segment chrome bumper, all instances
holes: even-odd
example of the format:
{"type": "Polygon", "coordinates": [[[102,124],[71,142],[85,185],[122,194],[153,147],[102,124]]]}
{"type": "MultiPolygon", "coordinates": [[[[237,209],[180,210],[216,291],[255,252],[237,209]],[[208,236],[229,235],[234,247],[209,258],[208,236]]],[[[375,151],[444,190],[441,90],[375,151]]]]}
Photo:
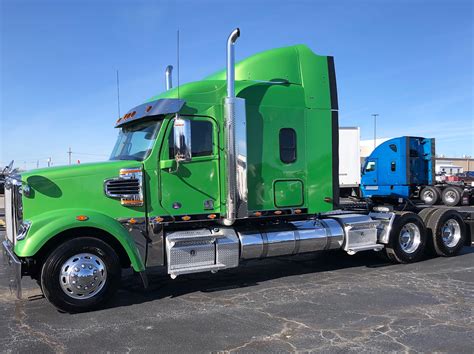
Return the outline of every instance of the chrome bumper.
{"type": "Polygon", "coordinates": [[[21,280],[21,263],[17,256],[13,253],[13,247],[12,243],[8,240],[4,240],[2,243],[3,249],[3,253],[4,267],[6,271],[7,275],[7,279],[9,280],[9,285],[11,293],[15,293],[17,298],[21,299],[22,295],[21,280]]]}

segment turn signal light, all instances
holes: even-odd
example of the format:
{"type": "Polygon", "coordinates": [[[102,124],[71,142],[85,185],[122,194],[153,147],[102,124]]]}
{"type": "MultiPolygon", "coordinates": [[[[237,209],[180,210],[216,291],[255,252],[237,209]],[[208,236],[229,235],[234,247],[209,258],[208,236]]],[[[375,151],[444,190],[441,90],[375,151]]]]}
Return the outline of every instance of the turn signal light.
{"type": "Polygon", "coordinates": [[[81,221],[85,221],[89,219],[89,217],[84,215],[78,215],[77,217],[76,215],[76,220],[81,221]]]}

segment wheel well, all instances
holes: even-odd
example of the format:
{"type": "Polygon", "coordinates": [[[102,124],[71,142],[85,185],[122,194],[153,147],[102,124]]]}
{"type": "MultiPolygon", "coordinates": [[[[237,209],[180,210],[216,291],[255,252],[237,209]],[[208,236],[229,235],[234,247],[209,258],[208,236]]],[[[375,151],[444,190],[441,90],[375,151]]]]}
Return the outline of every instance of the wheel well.
{"type": "Polygon", "coordinates": [[[112,247],[119,257],[122,268],[127,268],[131,266],[130,260],[125,250],[118,240],[111,234],[103,230],[90,227],[80,227],[78,228],[68,229],[54,236],[46,242],[34,257],[40,267],[54,248],[71,239],[83,236],[92,237],[102,240],[109,244],[112,247]]]}

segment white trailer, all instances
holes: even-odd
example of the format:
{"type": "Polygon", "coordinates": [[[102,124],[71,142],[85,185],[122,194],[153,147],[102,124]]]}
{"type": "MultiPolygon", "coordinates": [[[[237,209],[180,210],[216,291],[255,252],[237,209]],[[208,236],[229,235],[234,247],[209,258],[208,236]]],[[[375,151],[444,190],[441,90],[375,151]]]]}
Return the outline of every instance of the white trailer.
{"type": "Polygon", "coordinates": [[[358,192],[361,180],[360,140],[360,127],[339,127],[339,183],[341,196],[348,196],[358,192]]]}

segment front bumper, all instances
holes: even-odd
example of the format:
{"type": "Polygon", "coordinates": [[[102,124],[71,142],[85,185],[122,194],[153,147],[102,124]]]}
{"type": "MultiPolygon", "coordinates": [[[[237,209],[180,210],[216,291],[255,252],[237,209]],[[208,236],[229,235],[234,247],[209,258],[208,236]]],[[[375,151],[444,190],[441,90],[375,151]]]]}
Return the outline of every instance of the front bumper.
{"type": "Polygon", "coordinates": [[[7,273],[7,278],[9,281],[9,285],[11,293],[15,293],[17,298],[21,299],[22,295],[21,280],[21,262],[18,258],[13,251],[13,244],[8,240],[4,240],[2,243],[3,253],[4,267],[7,273]]]}

